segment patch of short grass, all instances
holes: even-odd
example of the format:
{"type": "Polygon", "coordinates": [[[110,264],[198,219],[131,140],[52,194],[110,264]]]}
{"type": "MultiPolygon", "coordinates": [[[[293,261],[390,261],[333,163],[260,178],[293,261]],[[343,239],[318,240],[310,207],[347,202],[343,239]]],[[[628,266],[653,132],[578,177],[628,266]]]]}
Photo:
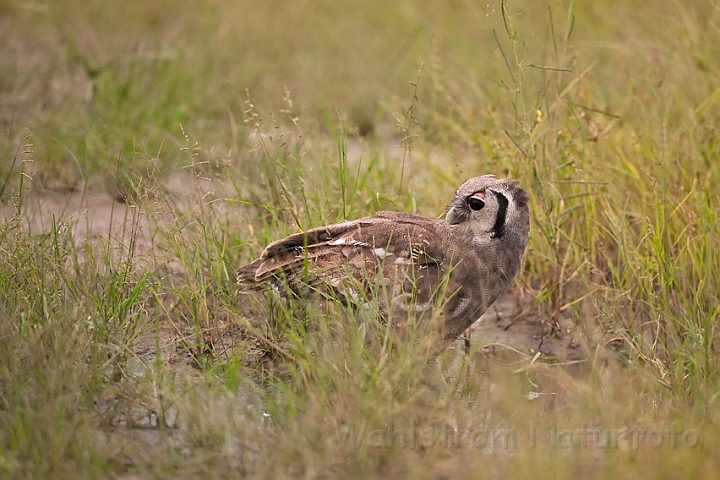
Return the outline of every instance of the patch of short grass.
{"type": "Polygon", "coordinates": [[[0,472],[7,477],[339,476],[344,471],[362,477],[491,475],[576,477],[592,470],[596,476],[699,475],[715,473],[719,384],[716,333],[720,268],[715,186],[720,180],[716,103],[718,98],[717,10],[712,4],[630,3],[609,6],[555,2],[447,3],[430,7],[410,0],[393,4],[138,2],[65,2],[0,4],[0,156],[0,289],[0,472]],[[439,216],[462,180],[483,173],[512,176],[530,192],[533,219],[530,244],[513,292],[534,298],[525,314],[542,317],[545,333],[578,342],[587,358],[578,362],[476,342],[468,354],[452,349],[428,363],[420,330],[402,341],[373,323],[373,312],[354,312],[337,303],[281,302],[267,294],[241,295],[234,270],[257,256],[266,243],[295,231],[389,209],[439,216]],[[98,233],[81,213],[104,205],[120,224],[98,233]],[[53,217],[51,207],[76,193],[82,198],[78,213],[53,217]]]}

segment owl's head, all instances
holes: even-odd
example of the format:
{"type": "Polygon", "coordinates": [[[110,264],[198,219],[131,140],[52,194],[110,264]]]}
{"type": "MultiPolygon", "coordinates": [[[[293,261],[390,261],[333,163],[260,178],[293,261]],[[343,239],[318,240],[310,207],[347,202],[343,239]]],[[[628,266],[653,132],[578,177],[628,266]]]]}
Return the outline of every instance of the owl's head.
{"type": "Polygon", "coordinates": [[[497,179],[492,175],[484,175],[469,179],[457,189],[455,198],[451,204],[446,217],[446,223],[449,229],[461,233],[471,233],[475,238],[491,240],[511,236],[526,239],[529,231],[529,213],[527,193],[512,179],[497,179]]]}

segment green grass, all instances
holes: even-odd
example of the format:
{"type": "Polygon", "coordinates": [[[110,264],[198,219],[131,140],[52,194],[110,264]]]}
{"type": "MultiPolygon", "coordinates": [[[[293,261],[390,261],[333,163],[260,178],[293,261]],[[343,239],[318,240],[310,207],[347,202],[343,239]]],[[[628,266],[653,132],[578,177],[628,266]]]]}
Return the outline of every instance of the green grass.
{"type": "Polygon", "coordinates": [[[396,3],[133,1],[0,2],[0,476],[12,478],[338,477],[343,471],[362,478],[405,476],[475,478],[479,475],[533,478],[710,476],[718,470],[720,370],[716,328],[720,305],[719,223],[715,213],[720,173],[717,102],[720,97],[720,10],[710,2],[623,2],[396,3]],[[461,181],[486,172],[516,178],[531,194],[531,241],[513,291],[534,298],[527,315],[543,318],[546,333],[573,337],[588,357],[579,364],[475,342],[468,356],[452,350],[427,364],[421,330],[400,341],[393,332],[374,328],[372,312],[353,312],[333,303],[281,303],[269,296],[240,295],[234,270],[254,258],[268,242],[296,231],[388,209],[439,216],[461,181]]]}

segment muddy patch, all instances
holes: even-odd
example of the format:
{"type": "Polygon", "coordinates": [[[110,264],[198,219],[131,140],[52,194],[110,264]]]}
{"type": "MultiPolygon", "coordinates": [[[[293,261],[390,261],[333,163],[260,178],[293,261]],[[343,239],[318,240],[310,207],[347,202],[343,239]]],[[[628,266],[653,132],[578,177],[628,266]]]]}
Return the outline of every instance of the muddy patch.
{"type": "MultiPolygon", "coordinates": [[[[499,297],[496,301],[470,329],[470,339],[473,344],[477,343],[480,347],[490,351],[507,347],[525,354],[532,358],[539,353],[545,357],[560,361],[576,361],[586,359],[588,355],[581,347],[577,339],[567,332],[558,333],[552,329],[548,323],[544,321],[537,308],[531,308],[532,298],[511,289],[499,297]]],[[[455,343],[456,347],[464,341],[460,340],[455,343]]]]}
{"type": "Polygon", "coordinates": [[[131,235],[135,235],[138,248],[145,249],[150,248],[152,241],[152,227],[147,214],[135,205],[117,201],[101,187],[88,187],[81,185],[71,191],[65,192],[34,192],[25,195],[20,199],[0,206],[0,222],[5,223],[18,216],[22,227],[31,235],[45,235],[54,231],[61,233],[69,231],[76,246],[104,237],[110,238],[123,244],[129,240],[131,235]]]}

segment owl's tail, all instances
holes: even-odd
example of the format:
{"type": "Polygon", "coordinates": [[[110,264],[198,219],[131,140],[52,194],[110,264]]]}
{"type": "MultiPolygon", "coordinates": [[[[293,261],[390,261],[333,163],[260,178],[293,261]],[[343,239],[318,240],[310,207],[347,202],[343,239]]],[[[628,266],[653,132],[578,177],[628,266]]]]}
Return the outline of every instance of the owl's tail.
{"type": "Polygon", "coordinates": [[[258,268],[262,262],[261,259],[257,259],[251,263],[239,268],[237,272],[237,282],[241,288],[241,292],[244,290],[253,290],[260,289],[263,285],[264,282],[259,282],[256,278],[256,273],[258,268]]]}

